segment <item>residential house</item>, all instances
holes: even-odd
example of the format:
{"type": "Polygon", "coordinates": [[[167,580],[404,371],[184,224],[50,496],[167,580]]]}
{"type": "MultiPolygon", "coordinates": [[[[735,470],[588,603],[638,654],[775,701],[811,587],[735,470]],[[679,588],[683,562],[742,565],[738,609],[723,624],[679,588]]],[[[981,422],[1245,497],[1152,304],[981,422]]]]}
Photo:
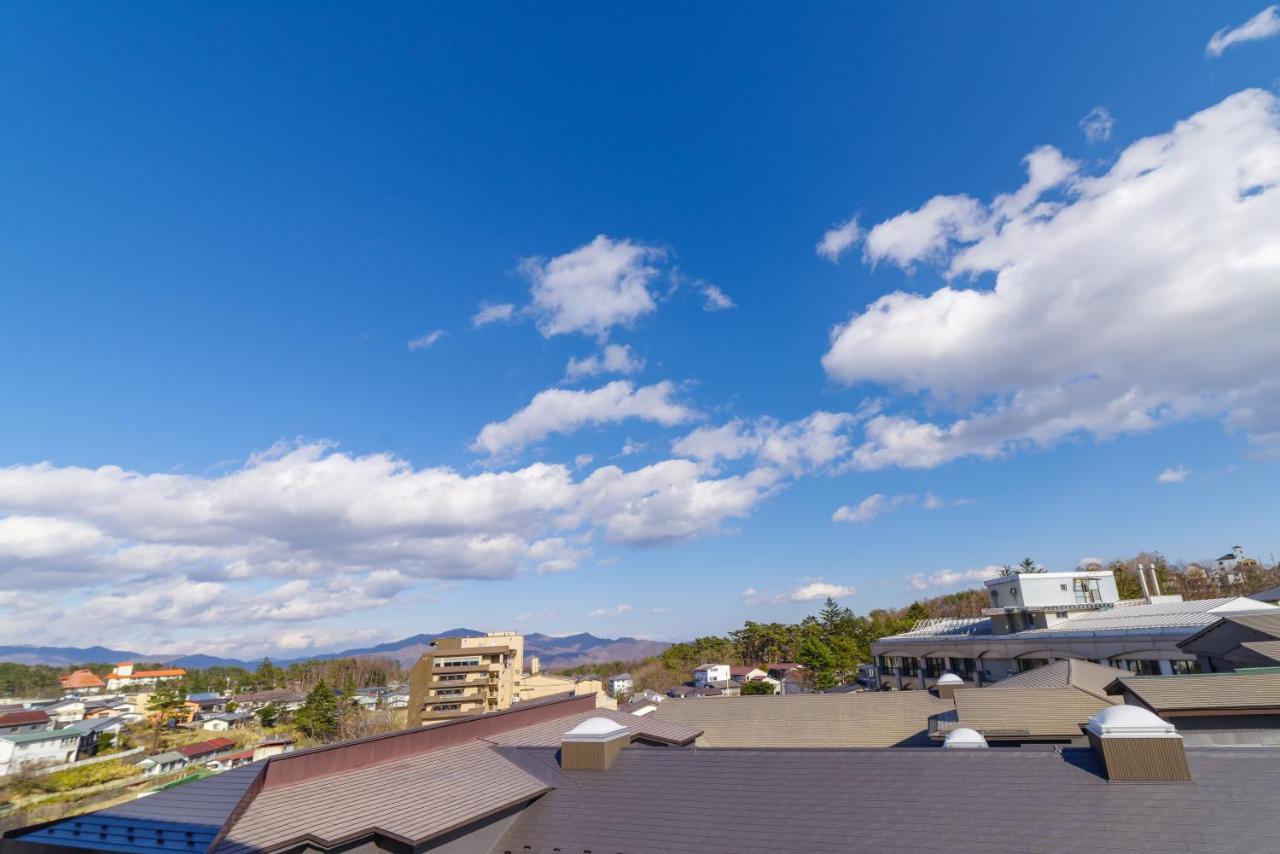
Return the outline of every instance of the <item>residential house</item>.
{"type": "Polygon", "coordinates": [[[1271,607],[1267,610],[1249,613],[1225,614],[1197,632],[1180,640],[1177,647],[1184,653],[1195,656],[1198,669],[1210,673],[1232,672],[1240,668],[1280,665],[1280,608],[1271,607]]]}
{"type": "Polygon", "coordinates": [[[205,719],[225,712],[230,698],[216,693],[194,693],[188,694],[184,704],[188,710],[188,721],[201,721],[205,719]]]}
{"type": "Polygon", "coordinates": [[[629,696],[634,690],[634,683],[631,674],[625,672],[608,676],[605,682],[605,688],[608,695],[615,699],[621,696],[629,696]]]}
{"type": "Polygon", "coordinates": [[[160,682],[178,680],[186,677],[186,671],[182,668],[165,668],[146,670],[137,670],[133,662],[122,662],[117,664],[112,672],[106,677],[106,689],[110,691],[137,689],[143,687],[153,687],[160,682]]]}
{"type": "Polygon", "coordinates": [[[253,761],[261,761],[273,756],[293,751],[295,742],[289,738],[275,738],[258,742],[253,748],[253,761]]]}
{"type": "Polygon", "coordinates": [[[117,743],[126,724],[122,716],[104,718],[87,718],[81,721],[70,724],[58,731],[63,732],[73,731],[79,733],[79,744],[77,752],[77,758],[81,759],[95,756],[98,751],[99,738],[104,734],[113,736],[117,743]]]}
{"type": "Polygon", "coordinates": [[[206,767],[211,770],[220,772],[236,768],[254,761],[254,748],[243,750],[226,754],[205,763],[206,767]]]}
{"type": "Polygon", "coordinates": [[[1106,706],[1086,722],[1087,744],[1051,750],[990,750],[982,734],[958,732],[942,748],[895,750],[895,711],[917,718],[933,695],[917,692],[744,698],[735,702],[660,705],[718,717],[746,705],[774,721],[767,729],[751,723],[752,713],[721,722],[711,744],[682,750],[707,735],[696,725],[593,708],[591,698],[576,697],[278,756],[117,806],[6,833],[0,852],[120,850],[163,851],[175,838],[190,849],[212,852],[459,851],[486,854],[663,850],[672,854],[810,852],[856,849],[883,851],[991,851],[1272,852],[1280,835],[1280,749],[1222,750],[1190,746],[1175,727],[1142,707],[1106,706]],[[851,747],[824,735],[822,719],[834,715],[843,734],[857,733],[856,715],[837,711],[851,704],[862,708],[879,743],[851,747]],[[734,725],[777,738],[787,737],[786,713],[798,709],[800,744],[756,744],[734,735],[734,725]],[[903,807],[905,792],[913,804],[944,805],[946,813],[903,807]],[[486,785],[441,785],[442,780],[480,780],[486,785]],[[696,814],[696,828],[670,821],[696,814]],[[785,802],[786,821],[778,821],[778,805],[785,802]],[[1069,807],[1070,821],[1051,818],[1069,807]]]}
{"type": "Polygon", "coordinates": [[[431,643],[431,650],[423,655],[410,671],[410,698],[407,710],[409,726],[420,726],[479,713],[488,713],[509,708],[516,698],[523,660],[524,637],[513,632],[490,632],[483,636],[438,638],[431,643]]]}
{"type": "Polygon", "coordinates": [[[597,706],[606,706],[612,701],[608,699],[602,680],[592,677],[574,677],[552,674],[541,670],[537,656],[530,657],[529,672],[522,674],[517,689],[517,695],[520,702],[524,702],[570,692],[577,696],[592,694],[597,695],[597,706]]]}
{"type": "Polygon", "coordinates": [[[1243,583],[1245,569],[1258,566],[1258,561],[1253,558],[1246,557],[1242,546],[1237,545],[1229,552],[1214,560],[1212,570],[1213,577],[1221,584],[1236,585],[1243,583]]]}
{"type": "Polygon", "coordinates": [[[245,711],[234,711],[211,716],[204,719],[201,725],[201,729],[212,731],[225,731],[242,727],[252,722],[255,714],[245,711]]]}
{"type": "Polygon", "coordinates": [[[256,711],[269,704],[278,710],[286,713],[295,711],[301,708],[306,698],[305,693],[290,689],[279,688],[235,695],[232,699],[236,702],[238,710],[256,711]]]}
{"type": "Polygon", "coordinates": [[[235,741],[226,737],[218,737],[211,739],[179,747],[175,749],[191,763],[203,763],[228,753],[234,752],[237,746],[235,741]]]}
{"type": "Polygon", "coordinates": [[[0,734],[7,734],[44,731],[52,729],[52,722],[48,713],[42,709],[23,709],[4,712],[0,712],[0,734]]]}
{"type": "Polygon", "coordinates": [[[63,765],[75,760],[79,745],[79,732],[65,730],[43,730],[25,732],[0,734],[0,776],[5,776],[26,768],[63,765]]]}
{"type": "Polygon", "coordinates": [[[682,699],[688,697],[694,690],[691,686],[683,685],[679,685],[668,690],[667,695],[668,697],[676,699],[682,699]]]}
{"type": "Polygon", "coordinates": [[[694,687],[701,687],[711,684],[727,682],[730,678],[730,665],[710,663],[701,665],[693,671],[693,681],[694,687]]]}
{"type": "Polygon", "coordinates": [[[59,676],[59,681],[64,694],[85,695],[92,695],[102,693],[106,687],[106,683],[101,677],[86,669],[78,669],[69,674],[59,676]]]}
{"type": "Polygon", "coordinates": [[[74,696],[60,700],[41,704],[40,708],[48,714],[55,726],[59,726],[78,721],[84,718],[86,710],[86,704],[84,700],[74,696]]]}
{"type": "Polygon", "coordinates": [[[146,776],[156,776],[183,769],[188,765],[190,760],[180,752],[174,751],[168,751],[149,756],[137,763],[146,776]]]}
{"type": "Polygon", "coordinates": [[[729,678],[741,684],[752,681],[756,681],[764,679],[768,676],[767,672],[755,666],[749,665],[733,665],[729,667],[729,678]]]}
{"type": "Polygon", "coordinates": [[[1023,574],[986,581],[991,604],[980,618],[922,620],[903,634],[882,638],[871,644],[877,671],[874,688],[921,689],[932,686],[944,671],[955,674],[968,684],[980,686],[1056,660],[1071,658],[1088,660],[1145,675],[1196,672],[1195,656],[1179,648],[1178,643],[1227,614],[1280,610],[1243,596],[1191,601],[1158,593],[1158,578],[1139,575],[1148,595],[1138,600],[1120,600],[1111,572],[1083,572],[1023,574]]]}

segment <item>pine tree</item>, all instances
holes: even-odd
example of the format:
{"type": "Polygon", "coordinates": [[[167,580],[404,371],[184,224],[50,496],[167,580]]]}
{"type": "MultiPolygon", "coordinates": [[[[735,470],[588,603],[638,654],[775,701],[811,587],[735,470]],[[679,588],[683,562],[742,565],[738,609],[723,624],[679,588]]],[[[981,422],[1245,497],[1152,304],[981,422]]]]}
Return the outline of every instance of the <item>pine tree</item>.
{"type": "Polygon", "coordinates": [[[168,724],[180,711],[184,709],[185,691],[179,683],[174,681],[163,681],[158,683],[147,704],[147,710],[154,715],[154,722],[153,751],[159,750],[160,736],[162,727],[168,724]]]}
{"type": "Polygon", "coordinates": [[[308,695],[302,707],[295,713],[294,720],[301,731],[314,740],[321,741],[331,738],[337,732],[340,721],[337,701],[333,692],[323,680],[320,680],[308,695]]]}

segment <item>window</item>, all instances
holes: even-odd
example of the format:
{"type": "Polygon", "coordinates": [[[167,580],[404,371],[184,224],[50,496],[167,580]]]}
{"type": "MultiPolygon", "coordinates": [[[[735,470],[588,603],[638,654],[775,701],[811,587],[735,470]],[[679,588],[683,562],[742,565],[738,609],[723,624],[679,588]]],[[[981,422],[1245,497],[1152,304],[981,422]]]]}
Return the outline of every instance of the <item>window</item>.
{"type": "Polygon", "coordinates": [[[433,709],[438,712],[452,711],[461,710],[461,704],[457,703],[447,703],[443,704],[436,704],[433,709]]]}
{"type": "Polygon", "coordinates": [[[992,590],[990,594],[992,603],[993,606],[998,607],[999,603],[999,594],[997,590],[992,590]]]}
{"type": "Polygon", "coordinates": [[[445,658],[436,660],[436,666],[443,667],[475,667],[480,666],[481,662],[480,657],[468,657],[466,658],[445,658]]]}
{"type": "Polygon", "coordinates": [[[463,689],[459,688],[452,688],[448,689],[440,689],[436,691],[436,696],[458,696],[463,693],[463,689]]]}
{"type": "Polygon", "coordinates": [[[1018,592],[1016,587],[1012,587],[1014,588],[1010,588],[1010,595],[1012,599],[1016,600],[1018,596],[1018,592]]]}
{"type": "MultiPolygon", "coordinates": [[[[1064,611],[1055,612],[1055,617],[1061,619],[1066,619],[1068,616],[1068,612],[1064,611]]],[[[1064,587],[1065,590],[1065,584],[1064,587]]]]}
{"type": "Polygon", "coordinates": [[[1060,584],[1060,590],[1064,592],[1065,592],[1069,589],[1068,588],[1067,584],[1064,583],[1060,584]]]}
{"type": "Polygon", "coordinates": [[[1189,661],[1181,660],[1170,661],[1174,673],[1180,675],[1201,673],[1202,669],[1198,660],[1189,661]]]}
{"type": "Polygon", "coordinates": [[[1076,603],[1083,604],[1097,603],[1103,601],[1098,580],[1090,578],[1078,579],[1073,580],[1074,599],[1076,603]]]}
{"type": "Polygon", "coordinates": [[[466,674],[441,674],[436,680],[443,682],[464,680],[468,678],[466,674]]]}

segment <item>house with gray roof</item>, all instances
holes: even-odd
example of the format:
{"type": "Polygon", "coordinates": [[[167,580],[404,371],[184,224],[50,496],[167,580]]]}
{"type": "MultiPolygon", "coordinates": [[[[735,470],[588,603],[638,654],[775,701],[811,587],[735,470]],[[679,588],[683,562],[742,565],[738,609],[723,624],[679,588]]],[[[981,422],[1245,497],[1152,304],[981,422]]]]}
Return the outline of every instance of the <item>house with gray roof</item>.
{"type": "Polygon", "coordinates": [[[1201,671],[1212,673],[1230,672],[1237,669],[1280,665],[1280,608],[1272,608],[1264,611],[1230,614],[1226,614],[1178,643],[1179,649],[1186,654],[1195,656],[1201,671]]]}
{"type": "Polygon", "coordinates": [[[921,620],[907,632],[879,639],[871,645],[877,671],[873,687],[901,690],[930,688],[945,671],[953,673],[975,688],[1062,659],[1072,658],[1090,661],[1143,675],[1168,675],[1198,671],[1197,657],[1177,645],[1225,615],[1249,613],[1280,613],[1280,609],[1243,596],[1187,601],[1176,595],[1159,595],[1155,587],[1142,599],[1119,600],[1111,572],[1072,572],[1015,575],[986,581],[991,604],[979,618],[921,620]]]}

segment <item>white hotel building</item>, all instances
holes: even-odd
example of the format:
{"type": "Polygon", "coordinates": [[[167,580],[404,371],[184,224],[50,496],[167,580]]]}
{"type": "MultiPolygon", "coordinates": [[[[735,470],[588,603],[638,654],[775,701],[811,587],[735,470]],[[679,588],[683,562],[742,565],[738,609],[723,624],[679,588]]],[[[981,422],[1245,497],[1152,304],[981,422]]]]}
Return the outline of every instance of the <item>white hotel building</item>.
{"type": "Polygon", "coordinates": [[[923,620],[906,633],[885,637],[872,644],[877,688],[902,690],[930,688],[943,672],[953,672],[969,683],[978,686],[1057,660],[1069,658],[1085,659],[1146,675],[1195,672],[1197,659],[1177,648],[1177,643],[1216,621],[1222,614],[1275,609],[1245,596],[1183,602],[1181,596],[1160,595],[1155,579],[1141,578],[1147,595],[1141,599],[1121,601],[1111,572],[1080,571],[1018,574],[986,581],[990,604],[979,618],[923,620]]]}

